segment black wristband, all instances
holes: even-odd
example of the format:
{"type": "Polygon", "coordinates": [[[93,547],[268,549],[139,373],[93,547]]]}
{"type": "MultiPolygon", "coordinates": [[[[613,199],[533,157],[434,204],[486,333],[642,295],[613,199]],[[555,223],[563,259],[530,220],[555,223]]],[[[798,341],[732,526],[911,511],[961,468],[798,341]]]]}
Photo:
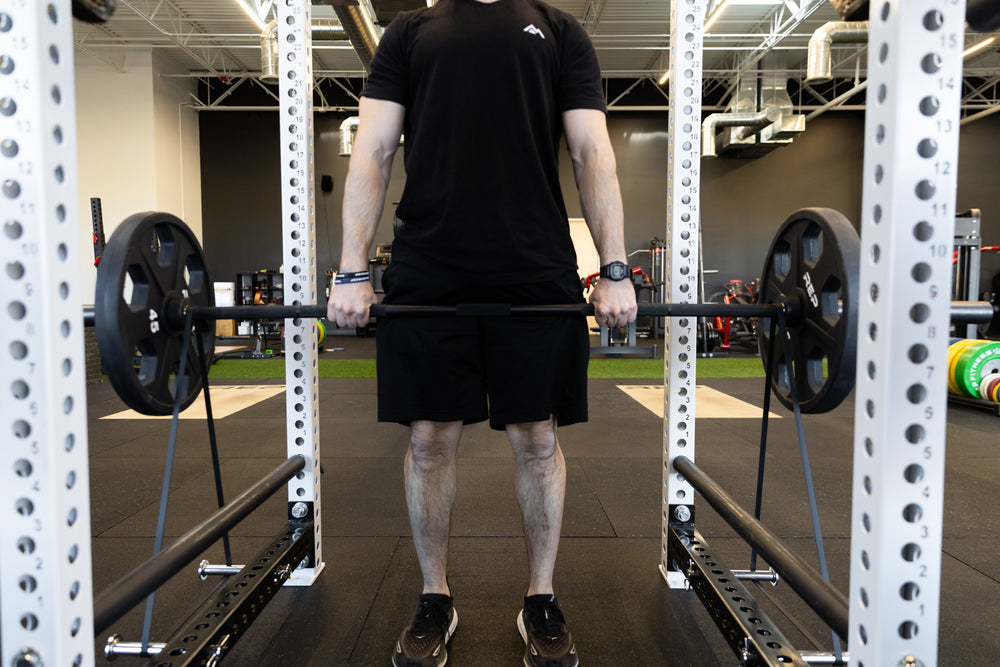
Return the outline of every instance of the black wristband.
{"type": "Polygon", "coordinates": [[[359,272],[348,272],[335,274],[334,285],[351,284],[366,282],[370,281],[370,273],[367,271],[363,271],[359,272]]]}

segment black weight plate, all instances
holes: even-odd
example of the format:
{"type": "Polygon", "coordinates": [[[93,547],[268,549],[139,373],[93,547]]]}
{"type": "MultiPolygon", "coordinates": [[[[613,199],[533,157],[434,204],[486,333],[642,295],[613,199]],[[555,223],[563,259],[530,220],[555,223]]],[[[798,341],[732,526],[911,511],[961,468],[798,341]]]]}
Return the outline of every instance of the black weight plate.
{"type": "MultiPolygon", "coordinates": [[[[175,399],[174,377],[180,367],[183,327],[170,327],[165,318],[165,303],[168,298],[186,295],[193,306],[214,306],[214,291],[204,254],[194,234],[181,220],[167,213],[148,212],[130,216],[115,230],[105,248],[97,273],[95,308],[96,337],[103,364],[113,388],[127,405],[138,412],[149,415],[172,415],[175,399]]],[[[209,359],[214,351],[214,321],[194,322],[187,355],[184,360],[187,388],[181,399],[182,411],[194,401],[201,389],[203,378],[198,360],[196,335],[200,336],[209,359]]]]}
{"type": "MultiPolygon", "coordinates": [[[[778,339],[775,350],[776,362],[772,374],[771,386],[779,401],[788,408],[792,407],[792,388],[788,381],[789,361],[795,372],[795,394],[804,413],[827,412],[837,407],[854,387],[857,344],[859,265],[860,244],[857,232],[846,218],[834,209],[810,208],[797,211],[785,221],[774,238],[762,271],[758,302],[764,304],[780,302],[784,296],[801,305],[801,314],[789,313],[787,349],[778,339]]],[[[758,343],[765,369],[769,363],[770,318],[761,318],[758,328],[758,343]]]]}

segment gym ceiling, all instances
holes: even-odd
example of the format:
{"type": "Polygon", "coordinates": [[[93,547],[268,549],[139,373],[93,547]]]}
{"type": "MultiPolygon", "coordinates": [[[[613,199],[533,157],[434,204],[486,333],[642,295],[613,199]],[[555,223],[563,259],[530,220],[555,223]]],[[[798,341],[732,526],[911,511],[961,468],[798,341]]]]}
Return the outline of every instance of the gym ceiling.
{"type": "MultiPolygon", "coordinates": [[[[194,78],[200,83],[190,105],[203,110],[276,108],[276,86],[262,83],[261,29],[274,14],[274,0],[119,0],[118,10],[106,25],[75,24],[75,48],[119,71],[127,71],[129,51],[151,47],[169,71],[165,76],[194,78]]],[[[821,84],[805,83],[808,41],[818,27],[841,18],[831,0],[708,0],[707,18],[715,19],[706,35],[704,49],[704,112],[725,111],[745,78],[773,75],[784,80],[797,114],[822,108],[863,109],[864,91],[851,92],[866,76],[867,44],[833,44],[833,81],[821,84]]],[[[593,38],[606,82],[609,106],[617,111],[666,110],[669,87],[658,83],[669,66],[670,0],[549,0],[551,5],[575,15],[593,38]]],[[[317,111],[353,112],[366,69],[348,38],[314,40],[317,111]]],[[[995,36],[997,40],[966,56],[963,86],[963,117],[1000,109],[1000,33],[979,33],[969,29],[965,37],[967,49],[995,36]]],[[[377,31],[400,11],[425,6],[425,0],[363,0],[351,10],[371,15],[377,31]]],[[[314,4],[312,17],[336,26],[339,14],[331,4],[314,4]]],[[[857,6],[859,0],[836,0],[837,6],[857,6]]],[[[332,0],[344,6],[360,0],[332,0]]]]}

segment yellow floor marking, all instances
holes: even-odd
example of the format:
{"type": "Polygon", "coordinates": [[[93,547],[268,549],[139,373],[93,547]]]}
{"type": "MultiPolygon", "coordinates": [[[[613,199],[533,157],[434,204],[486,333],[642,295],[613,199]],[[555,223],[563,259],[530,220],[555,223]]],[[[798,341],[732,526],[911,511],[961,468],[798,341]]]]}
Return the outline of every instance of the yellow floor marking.
{"type": "MultiPolygon", "coordinates": [[[[211,388],[212,409],[214,418],[221,419],[248,408],[262,401],[273,397],[285,391],[285,385],[216,385],[211,388]]],[[[206,419],[205,405],[203,397],[199,396],[189,408],[180,414],[180,419],[206,419]]],[[[163,416],[146,416],[132,410],[125,410],[100,418],[105,419],[170,419],[171,415],[163,416]]]]}
{"type": "MultiPolygon", "coordinates": [[[[762,409],[746,402],[732,397],[708,386],[697,385],[695,413],[697,418],[750,418],[759,419],[762,415],[762,409]]],[[[619,385],[617,387],[659,417],[662,416],[664,407],[663,394],[663,385],[619,385]]],[[[770,412],[769,419],[781,419],[780,415],[770,412]]]]}

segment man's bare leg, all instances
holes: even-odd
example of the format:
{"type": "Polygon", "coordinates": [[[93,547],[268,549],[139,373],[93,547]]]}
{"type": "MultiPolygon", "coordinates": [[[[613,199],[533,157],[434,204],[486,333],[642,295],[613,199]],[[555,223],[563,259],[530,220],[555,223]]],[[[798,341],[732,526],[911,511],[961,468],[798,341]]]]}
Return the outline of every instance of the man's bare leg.
{"type": "Polygon", "coordinates": [[[463,422],[443,422],[417,421],[412,423],[410,445],[405,458],[404,468],[405,488],[408,510],[414,542],[423,577],[423,593],[451,594],[447,582],[447,569],[451,511],[454,502],[456,489],[455,459],[463,422]]]}
{"type": "Polygon", "coordinates": [[[546,421],[507,425],[507,433],[514,451],[516,466],[516,490],[522,513],[529,569],[529,585],[527,595],[553,594],[553,575],[560,537],[566,482],[566,468],[565,461],[557,440],[555,418],[546,421]]]}

